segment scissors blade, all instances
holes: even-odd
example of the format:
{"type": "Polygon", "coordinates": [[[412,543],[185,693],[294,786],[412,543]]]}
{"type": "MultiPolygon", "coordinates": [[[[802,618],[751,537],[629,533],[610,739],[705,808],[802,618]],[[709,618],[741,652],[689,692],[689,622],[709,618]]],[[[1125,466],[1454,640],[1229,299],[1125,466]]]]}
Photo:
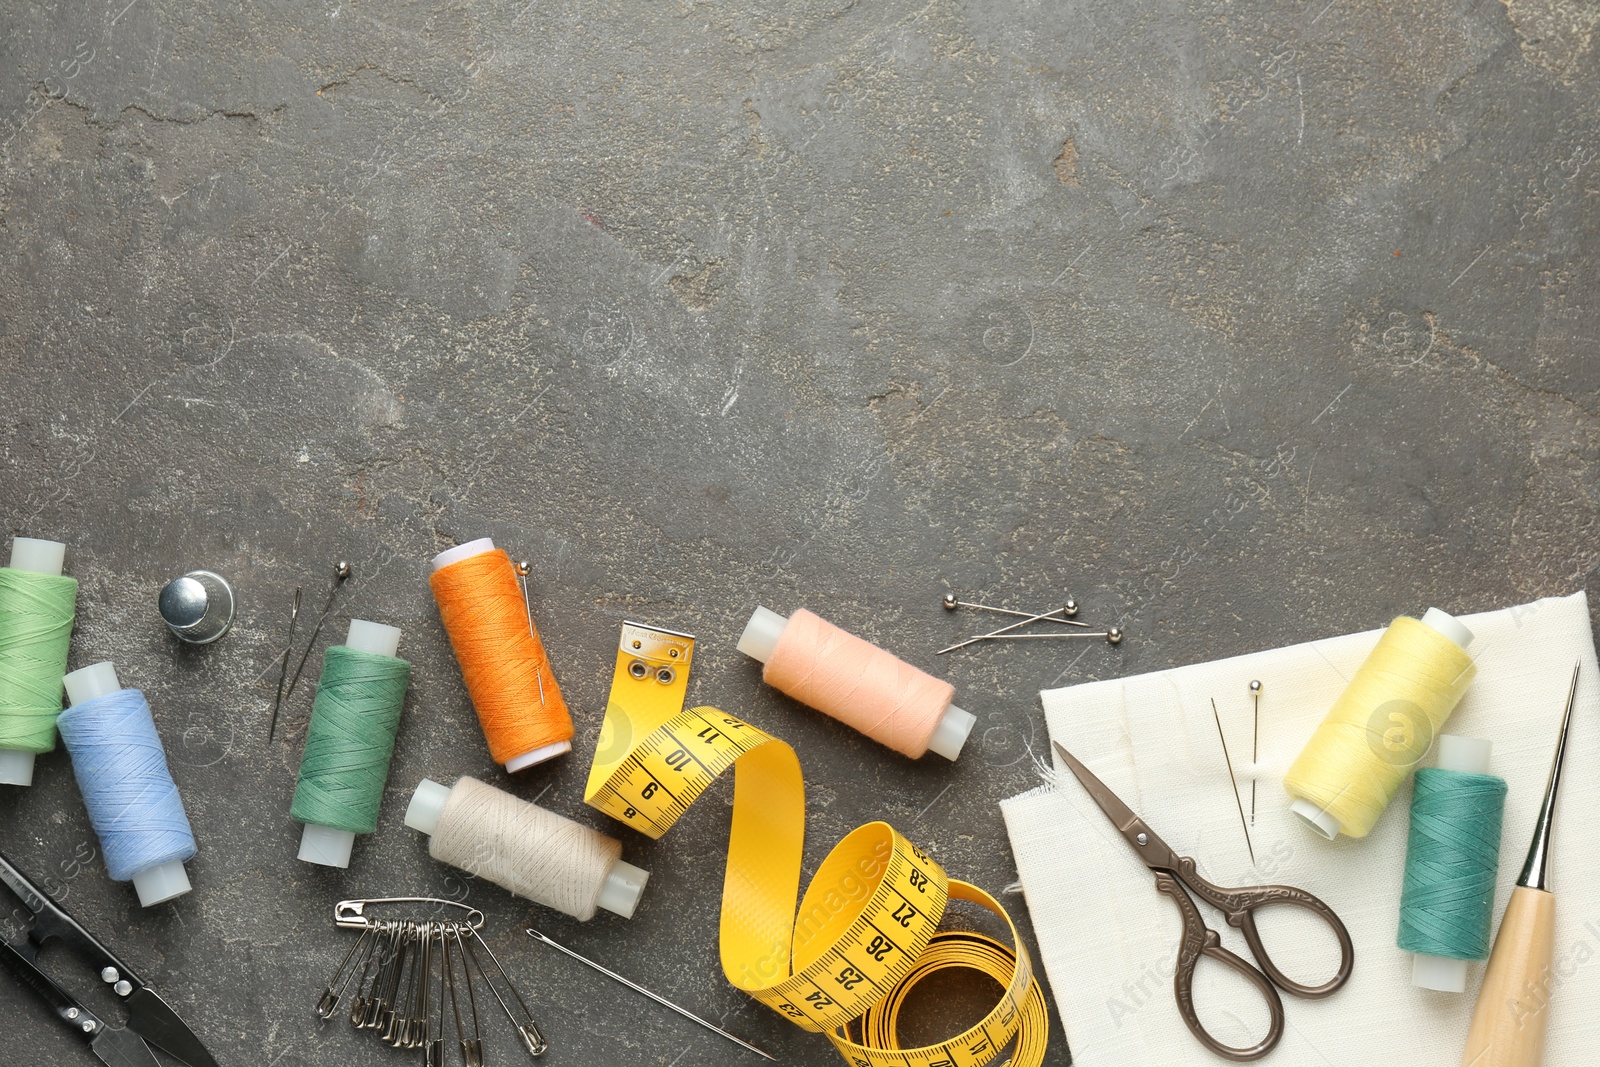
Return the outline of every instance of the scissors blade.
{"type": "Polygon", "coordinates": [[[113,1067],[161,1067],[147,1044],[133,1030],[104,1028],[90,1043],[91,1050],[105,1063],[113,1067]]]}
{"type": "Polygon", "coordinates": [[[1176,855],[1156,833],[1106,785],[1059,743],[1055,742],[1053,747],[1107,817],[1117,828],[1146,865],[1153,870],[1177,871],[1176,855]]]}
{"type": "Polygon", "coordinates": [[[194,1033],[162,998],[147,986],[140,986],[124,1002],[128,1011],[127,1025],[151,1043],[192,1067],[218,1067],[217,1062],[194,1033]]]}

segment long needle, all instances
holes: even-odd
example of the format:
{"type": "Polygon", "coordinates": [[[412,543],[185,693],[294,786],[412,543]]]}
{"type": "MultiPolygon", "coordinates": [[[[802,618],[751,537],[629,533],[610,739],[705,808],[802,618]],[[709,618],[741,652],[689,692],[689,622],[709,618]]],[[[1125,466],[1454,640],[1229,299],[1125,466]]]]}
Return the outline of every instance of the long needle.
{"type": "MultiPolygon", "coordinates": [[[[1259,702],[1262,684],[1259,680],[1251,680],[1249,687],[1252,695],[1254,710],[1254,722],[1252,756],[1252,764],[1259,764],[1259,702]]],[[[1252,800],[1250,819],[1251,826],[1255,825],[1257,810],[1257,773],[1253,774],[1251,782],[1252,800]]]]}
{"type": "Polygon", "coordinates": [[[335,567],[334,580],[323,610],[313,630],[306,648],[289,683],[285,697],[291,696],[307,660],[314,646],[321,629],[332,607],[335,598],[343,582],[351,576],[352,570],[351,565],[345,561],[339,561],[335,567]]]}
{"type": "Polygon", "coordinates": [[[277,693],[269,726],[269,743],[273,739],[276,724],[284,697],[285,680],[288,672],[288,662],[292,652],[295,624],[300,610],[302,598],[302,589],[297,586],[295,590],[286,646],[281,656],[280,676],[278,682],[277,693]]]}
{"type": "Polygon", "coordinates": [[[559,944],[535,929],[529,928],[525,931],[529,936],[555,949],[645,996],[660,1005],[667,1008],[709,1030],[768,1060],[776,1062],[776,1058],[763,1050],[649,990],[559,944]]]}
{"type": "Polygon", "coordinates": [[[1230,778],[1232,783],[1244,833],[1253,869],[1256,865],[1248,824],[1245,817],[1235,775],[1231,763],[1215,700],[1213,697],[1211,704],[1230,778]]]}

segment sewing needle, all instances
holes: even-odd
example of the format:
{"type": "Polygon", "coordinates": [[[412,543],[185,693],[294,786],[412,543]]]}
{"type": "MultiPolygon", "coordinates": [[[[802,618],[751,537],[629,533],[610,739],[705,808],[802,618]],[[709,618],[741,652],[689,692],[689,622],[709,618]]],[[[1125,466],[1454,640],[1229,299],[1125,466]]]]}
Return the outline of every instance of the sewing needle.
{"type": "Polygon", "coordinates": [[[763,1050],[649,990],[567,948],[532,928],[528,928],[525,932],[531,937],[555,949],[645,996],[653,1001],[747,1049],[775,1063],[776,1058],[763,1050]]]}
{"type": "Polygon", "coordinates": [[[302,598],[302,590],[297,585],[294,595],[286,647],[281,656],[280,675],[272,715],[269,726],[269,744],[274,737],[276,724],[284,696],[285,681],[288,671],[288,661],[292,654],[295,624],[300,610],[302,598]]]}
{"type": "Polygon", "coordinates": [[[285,697],[291,696],[324,623],[330,612],[338,592],[344,581],[352,575],[351,565],[345,561],[339,561],[335,567],[333,582],[323,610],[312,632],[310,639],[291,679],[285,697]]]}
{"type": "Polygon", "coordinates": [[[1220,716],[1217,710],[1215,699],[1212,697],[1211,704],[1222,746],[1223,752],[1235,795],[1238,810],[1252,863],[1252,869],[1257,865],[1250,836],[1248,823],[1245,817],[1237,784],[1220,721],[1220,716]]]}
{"type": "MultiPolygon", "coordinates": [[[[1253,698],[1254,714],[1254,722],[1252,756],[1252,762],[1259,765],[1259,702],[1262,684],[1259,680],[1252,680],[1248,685],[1253,698]]],[[[1252,804],[1250,818],[1251,825],[1255,825],[1257,810],[1257,783],[1259,776],[1258,768],[1252,776],[1252,804]]]]}

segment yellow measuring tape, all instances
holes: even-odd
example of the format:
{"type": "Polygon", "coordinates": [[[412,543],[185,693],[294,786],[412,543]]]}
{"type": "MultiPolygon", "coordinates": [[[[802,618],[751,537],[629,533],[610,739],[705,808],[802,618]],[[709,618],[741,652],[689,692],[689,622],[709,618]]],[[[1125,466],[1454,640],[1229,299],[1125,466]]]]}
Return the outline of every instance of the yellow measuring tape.
{"type": "Polygon", "coordinates": [[[683,710],[694,640],[690,636],[628,622],[623,628],[609,704],[585,793],[585,802],[654,838],[660,838],[722,772],[735,767],[734,803],[721,910],[720,951],[727,980],[806,1030],[824,1033],[853,1067],[983,1067],[1016,1039],[1010,1067],[1035,1067],[1043,1061],[1047,1038],[1046,1004],[1014,925],[1000,904],[978,887],[948,878],[941,867],[886,823],[876,822],[854,829],[828,854],[798,904],[805,821],[804,785],[798,759],[790,745],[712,706],[683,710]],[[992,977],[1005,992],[982,1021],[949,1041],[921,1048],[901,1049],[896,1032],[897,1014],[917,982],[947,967],[972,969],[992,977]],[[1012,946],[974,932],[938,930],[949,898],[978,904],[1006,922],[1012,946]]]}

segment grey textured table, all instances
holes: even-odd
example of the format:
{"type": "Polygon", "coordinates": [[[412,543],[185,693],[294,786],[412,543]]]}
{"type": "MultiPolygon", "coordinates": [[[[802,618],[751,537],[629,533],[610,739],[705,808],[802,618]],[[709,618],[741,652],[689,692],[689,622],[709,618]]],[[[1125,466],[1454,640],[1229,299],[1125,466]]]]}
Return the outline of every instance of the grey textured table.
{"type": "MultiPolygon", "coordinates": [[[[658,845],[627,835],[628,856],[654,873],[638,917],[570,923],[436,865],[400,818],[418,778],[479,774],[599,827],[580,794],[624,617],[690,630],[701,638],[690,700],[719,704],[794,742],[809,774],[808,867],[858,822],[889,819],[957,874],[999,891],[1015,878],[996,801],[1031,786],[1044,732],[1037,690],[1367,627],[1430,605],[1473,611],[1585,586],[1596,561],[1600,211],[1599,14],[1574,0],[1155,4],[812,0],[755,7],[687,0],[669,5],[266,3],[236,11],[185,0],[9,4],[0,41],[0,508],[6,532],[64,539],[81,591],[72,665],[108,658],[150,697],[201,844],[189,897],[146,911],[104,875],[64,751],[40,760],[35,788],[0,790],[0,848],[65,890],[68,905],[162,988],[227,1066],[410,1062],[310,1008],[350,936],[331,930],[329,906],[341,896],[467,892],[553,1041],[548,1064],[732,1064],[745,1055],[522,940],[528,919],[801,1065],[838,1063],[835,1054],[726,985],[715,952],[727,783],[658,845]],[[322,644],[353,614],[401,626],[415,674],[380,828],[344,873],[297,864],[290,802],[299,734],[267,744],[266,723],[294,585],[316,606],[338,557],[357,568],[322,644]],[[484,533],[535,565],[535,609],[579,725],[577,754],[509,781],[492,768],[424,579],[431,553],[484,533]],[[809,608],[948,676],[981,723],[960,763],[909,762],[767,690],[733,643],[755,604],[809,608]],[[939,610],[946,588],[1025,608],[1077,595],[1088,619],[1120,622],[1124,645],[1023,643],[932,657],[979,618],[939,610]],[[230,575],[243,598],[237,627],[215,647],[179,648],[153,613],[159,585],[195,565],[230,575]]],[[[10,979],[0,982],[8,1063],[91,1063],[10,979]]],[[[503,1021],[489,1020],[492,1063],[520,1062],[503,1021]]],[[[285,712],[297,728],[309,711],[309,685],[285,712]]],[[[1068,1060],[1057,1020],[1049,1063],[1068,1060]]]]}

